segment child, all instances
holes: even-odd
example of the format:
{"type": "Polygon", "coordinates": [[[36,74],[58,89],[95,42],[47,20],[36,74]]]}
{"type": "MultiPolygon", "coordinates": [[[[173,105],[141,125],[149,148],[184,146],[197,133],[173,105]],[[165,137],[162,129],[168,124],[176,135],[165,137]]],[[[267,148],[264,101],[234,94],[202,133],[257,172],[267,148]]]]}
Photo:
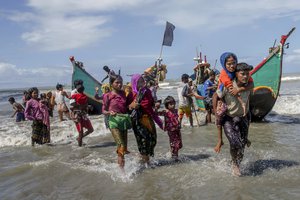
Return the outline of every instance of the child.
{"type": "Polygon", "coordinates": [[[24,109],[26,106],[27,101],[31,100],[30,99],[30,95],[26,89],[23,93],[22,102],[24,109]]]}
{"type": "Polygon", "coordinates": [[[112,91],[103,96],[103,104],[102,111],[105,116],[108,116],[108,121],[111,132],[117,145],[117,149],[116,152],[118,156],[118,163],[120,168],[124,169],[125,161],[124,156],[130,152],[127,149],[127,133],[131,126],[131,121],[130,117],[127,113],[128,109],[128,105],[132,102],[133,98],[132,95],[128,95],[127,98],[125,93],[122,89],[123,85],[123,80],[120,75],[110,76],[110,84],[112,88],[112,91]]]}
{"type": "Polygon", "coordinates": [[[75,100],[75,104],[72,105],[74,106],[73,109],[74,121],[76,125],[77,130],[79,134],[78,139],[77,137],[78,145],[81,146],[82,146],[82,141],[84,137],[88,135],[94,131],[93,127],[88,117],[87,116],[87,111],[88,101],[87,96],[83,93],[84,91],[84,86],[80,84],[76,86],[77,93],[74,94],[70,97],[75,100]],[[86,133],[85,131],[84,133],[83,128],[87,129],[86,133]]]}
{"type": "Polygon", "coordinates": [[[38,96],[39,90],[35,87],[28,89],[28,92],[31,98],[27,103],[26,106],[25,111],[24,111],[26,119],[31,120],[33,121],[32,126],[32,138],[31,136],[32,142],[32,146],[36,145],[35,144],[35,143],[40,144],[50,143],[50,123],[48,109],[46,106],[39,101],[38,96]]]}
{"type": "Polygon", "coordinates": [[[10,97],[8,100],[13,107],[13,108],[15,111],[11,117],[13,118],[16,114],[16,122],[26,121],[25,120],[24,112],[24,108],[21,104],[16,102],[14,98],[15,97],[10,97]]]}
{"type": "MultiPolygon", "coordinates": [[[[238,91],[234,86],[233,88],[232,82],[235,77],[235,72],[237,64],[237,58],[235,54],[230,52],[226,52],[221,55],[220,60],[223,69],[221,71],[219,79],[218,90],[222,91],[224,87],[228,88],[229,91],[231,95],[236,96],[241,92],[244,91],[253,89],[254,85],[253,84],[253,80],[250,76],[249,82],[248,80],[248,85],[244,87],[241,87],[238,91]]],[[[226,110],[226,105],[221,101],[223,100],[219,99],[219,103],[217,95],[214,95],[213,100],[213,107],[216,114],[216,123],[218,131],[218,142],[215,148],[214,148],[217,153],[219,153],[222,145],[223,145],[222,136],[222,116],[221,116],[226,110]]],[[[241,100],[239,96],[237,98],[242,105],[244,110],[244,115],[246,115],[245,110],[245,106],[243,102],[241,100]]],[[[250,146],[251,143],[250,140],[247,146],[250,146]]]]}
{"type": "Polygon", "coordinates": [[[63,116],[64,113],[66,115],[68,119],[70,119],[70,115],[69,110],[66,104],[65,99],[65,98],[69,98],[68,94],[63,90],[63,85],[62,85],[58,83],[56,86],[57,91],[56,91],[54,96],[56,104],[57,104],[57,108],[59,116],[60,121],[64,121],[63,116]]]}
{"type": "Polygon", "coordinates": [[[190,122],[190,126],[193,127],[193,119],[191,109],[193,102],[192,96],[194,96],[194,95],[189,86],[188,81],[189,79],[189,75],[185,74],[183,74],[181,78],[182,82],[185,84],[183,88],[179,88],[177,89],[179,100],[179,108],[178,115],[179,113],[180,126],[181,126],[184,113],[185,115],[186,113],[186,117],[188,117],[190,122]]]}
{"type": "Polygon", "coordinates": [[[158,112],[160,113],[158,114],[164,116],[164,131],[167,131],[169,138],[172,157],[176,162],[178,159],[178,152],[182,147],[182,142],[180,128],[180,124],[178,116],[178,111],[175,107],[176,103],[174,98],[171,96],[167,96],[165,100],[164,99],[164,103],[166,110],[158,112]]]}
{"type": "Polygon", "coordinates": [[[49,90],[46,94],[46,99],[48,103],[49,112],[49,116],[52,117],[53,117],[53,111],[56,104],[55,105],[55,101],[52,100],[52,92],[50,91],[49,90]]]}

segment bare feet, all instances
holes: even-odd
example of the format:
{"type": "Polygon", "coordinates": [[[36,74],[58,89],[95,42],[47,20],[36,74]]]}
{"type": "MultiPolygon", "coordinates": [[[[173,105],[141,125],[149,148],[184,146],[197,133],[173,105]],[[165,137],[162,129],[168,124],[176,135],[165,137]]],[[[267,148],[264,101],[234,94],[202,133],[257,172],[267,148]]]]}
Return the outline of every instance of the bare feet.
{"type": "Polygon", "coordinates": [[[120,167],[120,168],[124,168],[125,162],[124,158],[122,156],[118,156],[118,163],[120,167]]]}
{"type": "Polygon", "coordinates": [[[216,153],[219,153],[221,150],[221,146],[224,145],[223,141],[218,141],[218,142],[214,149],[216,153]]]}
{"type": "Polygon", "coordinates": [[[246,142],[247,147],[250,147],[251,145],[251,141],[247,139],[247,144],[246,142]]]}
{"type": "Polygon", "coordinates": [[[240,177],[238,176],[241,176],[241,174],[239,166],[235,164],[232,164],[232,175],[240,177]]]}

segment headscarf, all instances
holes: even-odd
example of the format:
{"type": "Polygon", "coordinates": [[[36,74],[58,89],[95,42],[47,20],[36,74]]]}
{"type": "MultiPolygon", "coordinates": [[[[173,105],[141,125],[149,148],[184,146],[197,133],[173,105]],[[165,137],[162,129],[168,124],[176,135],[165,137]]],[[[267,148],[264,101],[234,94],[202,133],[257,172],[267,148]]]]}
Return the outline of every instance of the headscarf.
{"type": "Polygon", "coordinates": [[[131,83],[133,92],[137,94],[138,92],[138,80],[143,77],[142,76],[141,74],[133,74],[131,78],[131,83]]]}
{"type": "Polygon", "coordinates": [[[237,64],[238,62],[237,56],[233,53],[229,52],[226,52],[222,54],[220,58],[220,62],[222,66],[222,67],[226,72],[230,79],[233,80],[235,77],[235,72],[229,72],[226,68],[226,59],[232,56],[236,62],[237,64]]]}

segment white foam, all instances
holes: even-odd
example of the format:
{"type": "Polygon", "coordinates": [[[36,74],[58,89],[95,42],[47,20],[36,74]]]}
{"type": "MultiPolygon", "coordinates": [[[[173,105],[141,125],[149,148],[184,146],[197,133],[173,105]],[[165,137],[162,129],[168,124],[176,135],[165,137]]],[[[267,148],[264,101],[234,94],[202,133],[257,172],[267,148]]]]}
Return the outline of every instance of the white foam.
{"type": "Polygon", "coordinates": [[[275,106],[274,104],[273,111],[274,111],[279,114],[300,114],[300,106],[299,108],[300,102],[300,95],[280,95],[277,100],[275,106]]]}
{"type": "Polygon", "coordinates": [[[300,80],[300,76],[289,76],[285,77],[282,77],[281,81],[295,81],[300,80]]]}
{"type": "Polygon", "coordinates": [[[157,84],[160,86],[158,87],[167,86],[171,83],[167,82],[165,82],[157,84]]]}
{"type": "MultiPolygon", "coordinates": [[[[2,117],[0,125],[0,147],[11,146],[26,146],[31,145],[31,134],[32,130],[31,126],[32,122],[28,121],[16,123],[14,118],[6,118],[2,117]]],[[[50,130],[51,139],[51,143],[67,143],[71,141],[74,141],[78,134],[74,122],[70,120],[61,122],[59,122],[56,117],[55,121],[51,119],[50,130]]],[[[105,127],[104,123],[103,116],[94,116],[90,118],[95,131],[86,138],[104,136],[110,134],[109,130],[105,127]]]]}

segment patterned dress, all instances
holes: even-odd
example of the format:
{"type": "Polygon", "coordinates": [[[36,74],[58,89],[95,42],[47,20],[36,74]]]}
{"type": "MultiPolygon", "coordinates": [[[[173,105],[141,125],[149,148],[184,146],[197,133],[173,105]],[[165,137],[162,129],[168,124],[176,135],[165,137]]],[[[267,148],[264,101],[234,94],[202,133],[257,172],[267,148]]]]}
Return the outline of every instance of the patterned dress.
{"type": "Polygon", "coordinates": [[[179,118],[177,109],[173,109],[175,110],[168,110],[160,112],[159,111],[159,115],[164,116],[164,120],[165,124],[164,129],[168,133],[172,157],[176,157],[178,156],[178,152],[182,147],[182,140],[180,128],[180,123],[178,119],[179,118]]]}

